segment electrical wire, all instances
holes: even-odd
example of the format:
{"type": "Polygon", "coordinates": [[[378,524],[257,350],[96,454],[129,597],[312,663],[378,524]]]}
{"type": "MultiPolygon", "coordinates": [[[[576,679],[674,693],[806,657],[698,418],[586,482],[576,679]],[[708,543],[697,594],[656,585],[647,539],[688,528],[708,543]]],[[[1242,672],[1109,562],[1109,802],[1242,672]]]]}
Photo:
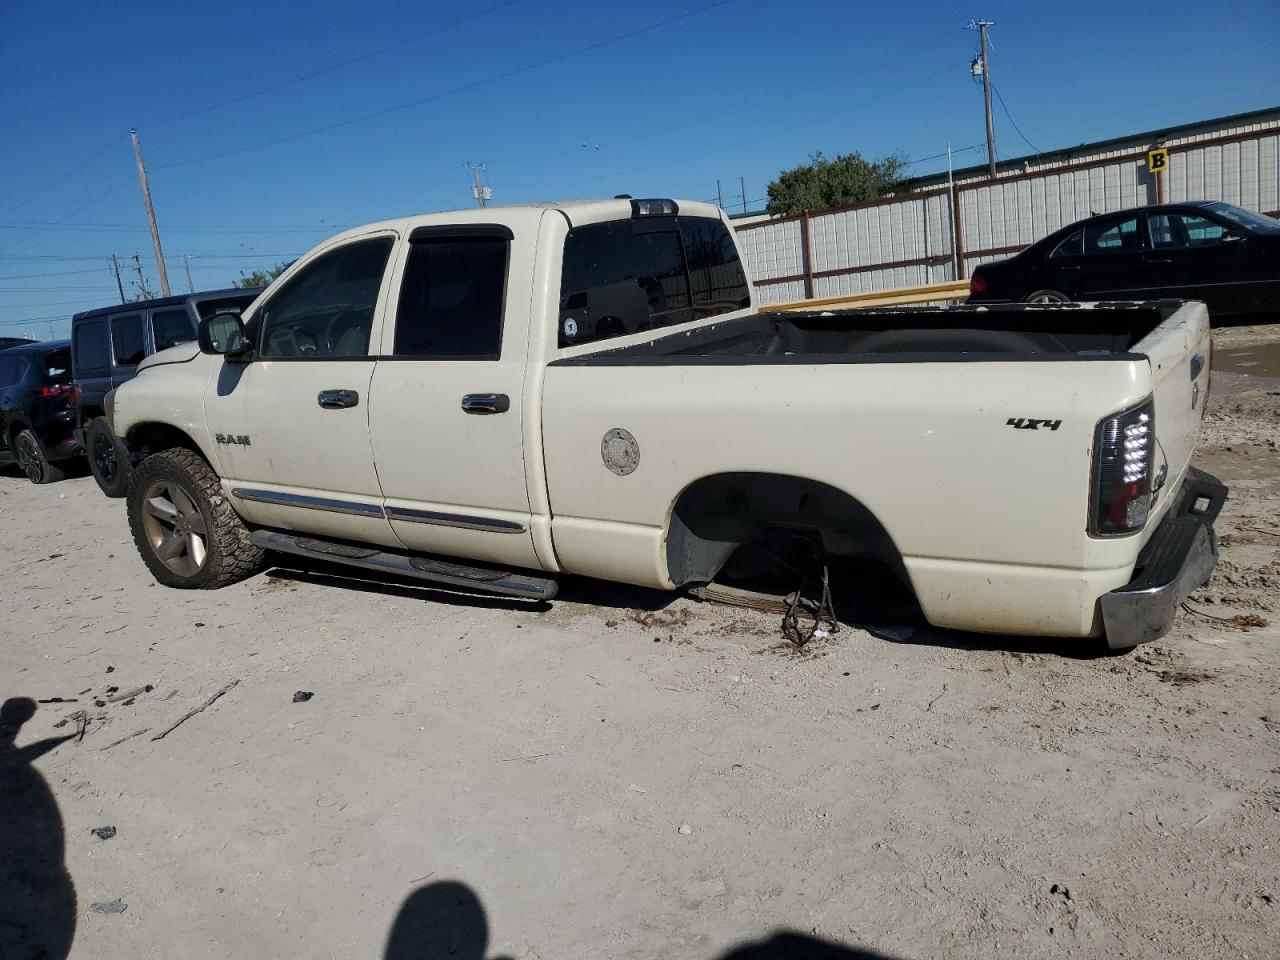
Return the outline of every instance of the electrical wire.
{"type": "Polygon", "coordinates": [[[105,146],[85,159],[63,175],[57,178],[24,199],[0,212],[0,218],[6,217],[11,213],[47,192],[87,166],[104,154],[112,147],[124,139],[125,135],[121,134],[105,146]]]}
{"type": "Polygon", "coordinates": [[[412,44],[426,38],[478,19],[522,1],[520,0],[506,0],[493,6],[407,38],[390,45],[319,69],[307,74],[254,91],[171,116],[155,120],[140,126],[153,127],[185,119],[275,92],[412,44]]]}
{"type": "MultiPolygon", "coordinates": [[[[117,183],[104,192],[64,216],[63,220],[69,219],[99,202],[126,185],[134,181],[135,177],[131,176],[117,183]]],[[[4,247],[0,247],[0,252],[11,249],[25,243],[49,229],[45,226],[32,231],[28,236],[20,238],[4,247]]],[[[55,221],[56,224],[63,221],[55,221]]]]}
{"type": "Polygon", "coordinates": [[[1043,153],[1025,135],[1012,116],[997,86],[992,82],[991,87],[996,95],[1007,117],[1017,133],[1037,155],[1043,153]]]}
{"type": "Polygon", "coordinates": [[[152,167],[152,171],[179,167],[237,155],[317,135],[399,112],[485,86],[590,52],[661,28],[732,3],[737,0],[714,0],[716,1],[678,15],[598,41],[519,67],[380,110],[360,115],[301,132],[204,156],[185,159],[152,167]]]}

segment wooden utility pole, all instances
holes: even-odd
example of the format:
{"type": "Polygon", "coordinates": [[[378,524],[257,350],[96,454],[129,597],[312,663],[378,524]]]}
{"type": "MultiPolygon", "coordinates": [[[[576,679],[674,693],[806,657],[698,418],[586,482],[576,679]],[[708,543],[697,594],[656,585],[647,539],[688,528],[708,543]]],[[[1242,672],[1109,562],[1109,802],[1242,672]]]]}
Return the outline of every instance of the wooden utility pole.
{"type": "Polygon", "coordinates": [[[166,297],[170,296],[167,273],[149,187],[148,178],[141,151],[139,138],[136,129],[131,129],[131,135],[137,168],[156,259],[162,296],[166,297]]]}
{"type": "Polygon", "coordinates": [[[147,299],[147,291],[145,283],[145,279],[141,265],[139,253],[136,251],[132,254],[139,281],[139,299],[147,299]]]}
{"type": "Polygon", "coordinates": [[[189,255],[183,255],[184,265],[190,293],[195,293],[194,287],[190,271],[189,260],[189,255]]]}
{"type": "Polygon", "coordinates": [[[980,32],[980,60],[984,97],[985,117],[989,175],[993,179],[996,175],[996,159],[991,97],[991,84],[987,36],[987,28],[995,23],[990,21],[980,20],[970,23],[980,32]]]}
{"type": "Polygon", "coordinates": [[[120,273],[120,268],[117,256],[114,253],[111,258],[114,270],[115,279],[117,284],[121,305],[127,302],[124,293],[120,273]]]}

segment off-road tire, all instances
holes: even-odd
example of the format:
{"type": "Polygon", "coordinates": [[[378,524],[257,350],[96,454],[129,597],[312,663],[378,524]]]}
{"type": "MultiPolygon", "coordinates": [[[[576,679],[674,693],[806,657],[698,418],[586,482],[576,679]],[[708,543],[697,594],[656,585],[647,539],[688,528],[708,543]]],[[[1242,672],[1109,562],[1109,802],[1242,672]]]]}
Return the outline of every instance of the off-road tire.
{"type": "Polygon", "coordinates": [[[65,475],[62,469],[49,461],[44,452],[39,440],[30,428],[23,428],[14,439],[14,449],[19,465],[32,484],[47,484],[63,480],[65,475]]]}
{"type": "Polygon", "coordinates": [[[131,468],[127,449],[122,441],[115,436],[104,417],[97,417],[89,421],[84,431],[84,451],[92,474],[102,492],[109,498],[122,498],[126,496],[131,468]],[[110,473],[104,470],[100,460],[109,451],[114,460],[114,476],[109,479],[110,473]]]}
{"type": "Polygon", "coordinates": [[[132,472],[128,481],[127,508],[130,527],[137,549],[147,567],[160,584],[181,589],[218,589],[246,578],[261,570],[266,552],[251,542],[250,532],[236,513],[222,490],[218,476],[198,453],[184,448],[172,448],[147,457],[132,472]],[[204,522],[205,559],[193,575],[185,576],[173,571],[158,554],[144,527],[145,496],[158,482],[177,486],[194,504],[204,522]]]}

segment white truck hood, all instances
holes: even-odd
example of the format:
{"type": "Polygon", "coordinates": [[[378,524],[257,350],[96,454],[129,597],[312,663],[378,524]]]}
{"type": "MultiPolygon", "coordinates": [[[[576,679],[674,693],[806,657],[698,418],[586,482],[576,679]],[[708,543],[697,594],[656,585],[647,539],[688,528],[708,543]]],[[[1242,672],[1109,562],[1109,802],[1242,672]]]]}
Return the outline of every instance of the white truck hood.
{"type": "Polygon", "coordinates": [[[191,361],[201,353],[198,345],[194,340],[176,345],[148,356],[138,366],[136,371],[140,372],[151,367],[169,364],[186,363],[191,361]]]}

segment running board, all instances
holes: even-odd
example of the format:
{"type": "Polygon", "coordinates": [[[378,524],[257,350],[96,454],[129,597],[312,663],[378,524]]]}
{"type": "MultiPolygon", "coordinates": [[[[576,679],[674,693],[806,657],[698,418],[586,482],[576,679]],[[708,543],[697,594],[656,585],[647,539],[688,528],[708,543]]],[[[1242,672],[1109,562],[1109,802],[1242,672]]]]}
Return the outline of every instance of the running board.
{"type": "Polygon", "coordinates": [[[542,600],[552,600],[558,592],[558,584],[554,580],[516,573],[477,567],[433,558],[382,551],[372,548],[266,530],[254,530],[251,535],[252,542],[263,549],[338,563],[448,585],[453,587],[542,600]]]}

